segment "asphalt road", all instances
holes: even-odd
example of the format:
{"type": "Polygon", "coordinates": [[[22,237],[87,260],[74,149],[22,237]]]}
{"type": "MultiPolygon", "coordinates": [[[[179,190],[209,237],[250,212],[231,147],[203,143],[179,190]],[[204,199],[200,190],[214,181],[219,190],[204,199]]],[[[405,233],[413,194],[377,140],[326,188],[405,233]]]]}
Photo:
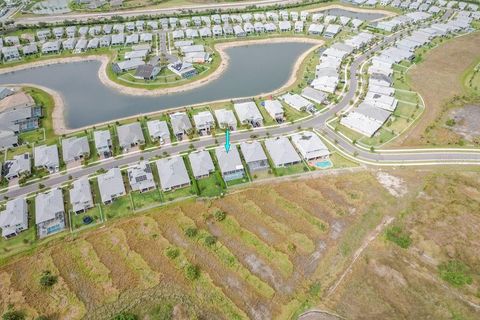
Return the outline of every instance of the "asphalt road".
{"type": "MultiPolygon", "coordinates": [[[[366,164],[375,165],[387,165],[432,164],[456,164],[461,163],[480,164],[480,150],[471,151],[461,150],[442,151],[425,149],[421,151],[401,150],[380,150],[371,152],[353,144],[326,125],[326,121],[336,114],[349,106],[350,101],[354,98],[358,85],[358,72],[363,62],[367,60],[370,55],[379,50],[382,46],[393,42],[409,30],[404,30],[400,33],[385,37],[366,52],[354,58],[349,66],[350,74],[348,81],[348,88],[339,102],[323,113],[314,116],[300,123],[291,124],[287,123],[274,128],[256,128],[250,131],[232,132],[230,138],[232,144],[247,140],[251,140],[253,135],[257,138],[265,138],[273,136],[289,134],[297,130],[301,123],[301,128],[314,128],[322,133],[323,137],[334,144],[336,148],[366,164]]],[[[217,143],[222,147],[224,143],[224,137],[217,137],[205,136],[196,141],[185,141],[174,145],[170,145],[148,151],[127,154],[120,158],[110,158],[92,166],[74,168],[67,173],[51,175],[42,181],[21,187],[14,187],[0,195],[0,199],[7,197],[11,198],[29,194],[38,191],[40,183],[47,187],[57,186],[68,181],[70,177],[74,178],[94,174],[101,169],[107,170],[111,168],[124,166],[142,160],[162,156],[166,153],[170,155],[186,152],[192,148],[199,149],[213,146],[217,143]]]]}
{"type": "Polygon", "coordinates": [[[141,16],[146,15],[152,16],[159,15],[173,15],[181,13],[185,11],[196,12],[202,12],[214,10],[243,9],[249,6],[265,7],[277,4],[292,4],[302,2],[298,0],[281,0],[277,1],[273,0],[262,0],[258,1],[232,2],[207,4],[201,5],[192,5],[167,8],[153,8],[107,12],[95,13],[71,13],[55,15],[28,17],[16,18],[14,23],[26,25],[36,24],[40,22],[49,23],[53,23],[62,22],[66,20],[75,20],[80,21],[108,19],[109,18],[120,15],[126,18],[141,16]]]}

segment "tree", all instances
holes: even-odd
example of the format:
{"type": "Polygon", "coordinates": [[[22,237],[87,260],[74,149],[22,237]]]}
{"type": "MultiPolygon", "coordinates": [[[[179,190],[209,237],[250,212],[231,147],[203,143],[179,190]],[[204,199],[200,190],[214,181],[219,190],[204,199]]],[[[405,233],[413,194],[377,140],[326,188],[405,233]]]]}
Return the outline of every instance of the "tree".
{"type": "Polygon", "coordinates": [[[191,238],[196,236],[198,232],[198,230],[197,229],[193,227],[190,227],[185,230],[185,235],[191,238]]]}
{"type": "Polygon", "coordinates": [[[200,274],[200,270],[199,266],[195,265],[188,265],[186,269],[186,274],[187,278],[191,280],[195,280],[199,278],[200,274]]]}
{"type": "Polygon", "coordinates": [[[214,213],[215,220],[216,219],[218,221],[223,221],[226,217],[226,213],[224,211],[218,210],[214,213]]]}
{"type": "Polygon", "coordinates": [[[208,246],[213,246],[216,242],[217,240],[215,236],[210,236],[212,235],[205,237],[205,244],[208,246]]]}
{"type": "Polygon", "coordinates": [[[3,314],[2,319],[5,320],[21,320],[25,319],[25,316],[23,312],[14,310],[10,310],[3,314]]]}
{"type": "Polygon", "coordinates": [[[47,288],[47,287],[51,287],[56,284],[58,279],[56,275],[54,275],[48,270],[47,270],[43,272],[40,278],[40,282],[41,286],[47,288]]]}

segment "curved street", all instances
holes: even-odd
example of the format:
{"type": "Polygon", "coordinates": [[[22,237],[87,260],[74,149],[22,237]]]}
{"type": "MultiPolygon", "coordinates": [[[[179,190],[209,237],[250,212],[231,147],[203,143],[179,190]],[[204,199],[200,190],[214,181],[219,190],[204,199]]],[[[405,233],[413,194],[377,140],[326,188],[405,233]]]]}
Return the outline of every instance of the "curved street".
{"type": "MultiPolygon", "coordinates": [[[[350,77],[347,81],[347,88],[338,103],[332,106],[326,111],[315,115],[301,122],[291,124],[287,123],[271,128],[261,127],[246,131],[232,132],[230,138],[233,144],[254,138],[265,138],[273,136],[289,134],[299,129],[300,124],[303,129],[312,128],[319,133],[333,148],[346,157],[365,165],[382,166],[429,165],[454,164],[480,164],[480,149],[435,149],[431,148],[419,149],[395,149],[371,151],[353,144],[342,136],[327,126],[326,122],[338,113],[350,106],[350,102],[355,96],[359,83],[358,73],[362,64],[367,60],[369,56],[377,51],[383,46],[391,43],[408,31],[408,29],[383,38],[373,46],[365,52],[354,57],[352,63],[348,66],[350,77]]],[[[24,196],[39,190],[39,184],[48,187],[54,187],[81,176],[91,175],[102,169],[107,170],[114,167],[119,167],[145,159],[187,152],[193,148],[200,149],[224,144],[224,137],[206,136],[194,141],[184,141],[174,145],[168,145],[158,148],[134,152],[115,158],[109,158],[90,166],[73,168],[67,172],[53,174],[41,181],[35,182],[25,186],[13,186],[1,195],[1,199],[24,196]]]]}

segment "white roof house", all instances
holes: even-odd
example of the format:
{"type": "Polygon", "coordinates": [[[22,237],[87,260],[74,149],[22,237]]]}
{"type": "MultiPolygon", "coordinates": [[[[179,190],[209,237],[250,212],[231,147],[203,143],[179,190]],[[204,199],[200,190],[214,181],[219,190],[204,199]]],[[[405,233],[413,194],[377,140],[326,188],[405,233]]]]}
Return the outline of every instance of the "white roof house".
{"type": "Polygon", "coordinates": [[[98,185],[102,202],[105,204],[109,204],[110,203],[117,198],[126,194],[125,188],[121,172],[119,168],[112,168],[105,173],[98,176],[98,185]]]}
{"type": "Polygon", "coordinates": [[[297,133],[291,136],[291,140],[301,155],[305,160],[312,160],[327,157],[330,153],[328,149],[322,141],[317,135],[312,132],[305,132],[297,133]]]}
{"type": "Polygon", "coordinates": [[[376,107],[378,107],[386,110],[392,112],[396,109],[398,103],[397,99],[391,96],[373,92],[369,91],[366,95],[364,101],[365,102],[370,104],[376,107]]]}
{"type": "Polygon", "coordinates": [[[139,145],[144,145],[145,141],[140,123],[138,122],[134,122],[132,123],[123,125],[117,127],[117,132],[119,141],[119,145],[124,151],[129,149],[134,146],[139,145]]]}
{"type": "Polygon", "coordinates": [[[87,137],[83,136],[84,137],[75,137],[67,138],[62,140],[62,150],[63,160],[67,163],[79,160],[90,155],[89,143],[87,137]]]}
{"type": "Polygon", "coordinates": [[[154,140],[159,140],[160,144],[170,143],[171,139],[170,138],[170,134],[167,123],[166,121],[155,120],[151,120],[147,122],[147,126],[149,134],[153,141],[154,140]]]}
{"type": "Polygon", "coordinates": [[[2,169],[4,177],[8,180],[16,178],[23,174],[30,174],[31,170],[31,158],[29,152],[24,154],[16,155],[10,160],[5,161],[2,169]]]}
{"type": "Polygon", "coordinates": [[[265,146],[276,168],[277,167],[282,167],[295,164],[301,162],[301,160],[288,138],[284,137],[278,137],[265,140],[265,146]]]}
{"type": "Polygon", "coordinates": [[[329,24],[326,28],[324,32],[324,36],[328,38],[332,38],[336,36],[341,30],[341,26],[339,25],[333,24],[329,24]]]}
{"type": "Polygon", "coordinates": [[[141,161],[127,168],[127,173],[128,177],[131,188],[133,191],[137,191],[144,192],[155,188],[156,187],[153,175],[150,164],[146,161],[141,161]]]}
{"type": "Polygon", "coordinates": [[[245,171],[238,151],[236,147],[232,146],[228,153],[223,146],[215,149],[215,154],[218,161],[218,164],[220,168],[222,176],[225,181],[229,181],[242,178],[245,176],[245,171]]]}
{"type": "Polygon", "coordinates": [[[209,176],[213,172],[215,171],[215,168],[209,152],[204,150],[201,151],[193,152],[188,155],[190,163],[195,179],[198,179],[209,176]]]}
{"type": "Polygon", "coordinates": [[[72,187],[69,191],[70,198],[70,202],[72,206],[72,211],[75,213],[83,212],[93,207],[94,206],[93,201],[90,184],[88,177],[85,176],[78,179],[73,182],[72,187]]]}
{"type": "Polygon", "coordinates": [[[46,193],[41,193],[36,196],[35,201],[35,218],[39,237],[42,237],[59,232],[65,228],[65,218],[64,216],[65,212],[63,195],[61,189],[54,189],[46,193]]]}
{"type": "Polygon", "coordinates": [[[170,114],[170,120],[173,132],[177,139],[182,140],[184,135],[189,133],[191,131],[192,127],[190,120],[188,116],[185,112],[175,112],[177,113],[170,114]]]}
{"type": "Polygon", "coordinates": [[[215,110],[215,116],[217,120],[219,127],[223,129],[227,129],[227,128],[233,131],[236,130],[237,126],[237,120],[232,110],[224,109],[217,109],[219,110],[215,110]]]}
{"type": "Polygon", "coordinates": [[[306,87],[301,91],[301,96],[305,98],[318,104],[321,104],[325,102],[327,98],[327,94],[323,92],[310,87],[306,87]]]}
{"type": "Polygon", "coordinates": [[[44,145],[35,147],[34,152],[34,167],[42,167],[46,169],[51,173],[57,172],[59,169],[59,161],[58,150],[56,145],[51,145],[49,146],[44,145]]]}
{"type": "Polygon", "coordinates": [[[346,116],[341,119],[340,123],[345,126],[360,133],[369,137],[373,136],[389,118],[391,114],[390,112],[380,108],[371,105],[367,103],[363,102],[360,106],[346,116]]]}
{"type": "Polygon", "coordinates": [[[313,23],[309,25],[308,32],[310,34],[317,35],[321,35],[324,29],[324,26],[321,24],[320,24],[313,23]]]}
{"type": "Polygon", "coordinates": [[[111,154],[112,143],[110,131],[108,130],[99,130],[101,131],[96,131],[94,132],[94,136],[95,146],[98,154],[106,156],[110,156],[111,154]]]}
{"type": "Polygon", "coordinates": [[[28,229],[28,207],[25,198],[17,198],[7,202],[4,210],[0,212],[0,227],[2,230],[2,236],[5,238],[9,238],[16,235],[22,231],[28,229]]]}
{"type": "Polygon", "coordinates": [[[278,122],[282,122],[284,119],[284,112],[283,107],[280,101],[279,101],[275,99],[273,100],[266,100],[263,102],[265,109],[270,116],[278,122]]]}
{"type": "Polygon", "coordinates": [[[286,93],[280,97],[287,104],[293,108],[299,111],[305,111],[314,112],[315,110],[315,106],[308,100],[297,94],[286,93]]]}
{"type": "Polygon", "coordinates": [[[241,123],[244,124],[248,124],[254,127],[259,127],[263,125],[263,118],[254,101],[247,101],[249,102],[234,103],[234,108],[241,123]]]}
{"type": "Polygon", "coordinates": [[[185,187],[190,185],[190,179],[184,162],[182,157],[174,157],[170,158],[166,158],[157,160],[156,163],[157,168],[162,190],[164,191],[168,191],[179,188],[185,187]]]}
{"type": "Polygon", "coordinates": [[[215,122],[212,114],[208,111],[203,111],[193,115],[193,120],[195,124],[197,131],[201,134],[209,134],[211,129],[215,127],[215,122]]]}

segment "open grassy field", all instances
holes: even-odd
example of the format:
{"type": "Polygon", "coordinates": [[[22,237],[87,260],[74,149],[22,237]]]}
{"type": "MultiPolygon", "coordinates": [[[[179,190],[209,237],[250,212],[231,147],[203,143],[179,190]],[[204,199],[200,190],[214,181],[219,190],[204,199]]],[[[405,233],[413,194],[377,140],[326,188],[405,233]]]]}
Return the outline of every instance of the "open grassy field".
{"type": "MultiPolygon", "coordinates": [[[[143,319],[195,318],[218,319],[293,319],[307,309],[317,307],[331,311],[347,318],[424,318],[432,314],[438,319],[474,319],[476,310],[468,302],[479,304],[480,282],[478,253],[480,249],[475,230],[480,226],[480,174],[477,169],[461,173],[439,169],[409,170],[398,169],[386,172],[362,171],[326,175],[316,179],[294,180],[240,189],[217,200],[186,200],[160,208],[148,209],[127,218],[106,222],[104,228],[85,230],[58,239],[0,267],[0,315],[10,308],[21,311],[31,319],[41,315],[64,319],[109,319],[121,312],[131,312],[143,319]],[[44,287],[39,283],[43,271],[49,271],[58,278],[52,287],[44,287]],[[389,227],[384,225],[387,217],[396,218],[389,227]]],[[[134,197],[133,201],[139,203],[143,198],[134,197]]]]}
{"type": "MultiPolygon", "coordinates": [[[[473,86],[469,86],[466,76],[479,63],[480,55],[480,31],[446,41],[422,56],[422,61],[410,69],[406,75],[406,80],[413,90],[419,93],[425,101],[425,111],[418,122],[413,126],[402,136],[393,143],[398,146],[409,146],[433,144],[438,145],[460,144],[461,137],[445,126],[446,116],[449,109],[461,106],[453,101],[459,97],[468,96],[470,101],[472,95],[478,96],[478,87],[475,91],[473,86]]],[[[472,84],[476,82],[474,76],[472,84]]]]}

